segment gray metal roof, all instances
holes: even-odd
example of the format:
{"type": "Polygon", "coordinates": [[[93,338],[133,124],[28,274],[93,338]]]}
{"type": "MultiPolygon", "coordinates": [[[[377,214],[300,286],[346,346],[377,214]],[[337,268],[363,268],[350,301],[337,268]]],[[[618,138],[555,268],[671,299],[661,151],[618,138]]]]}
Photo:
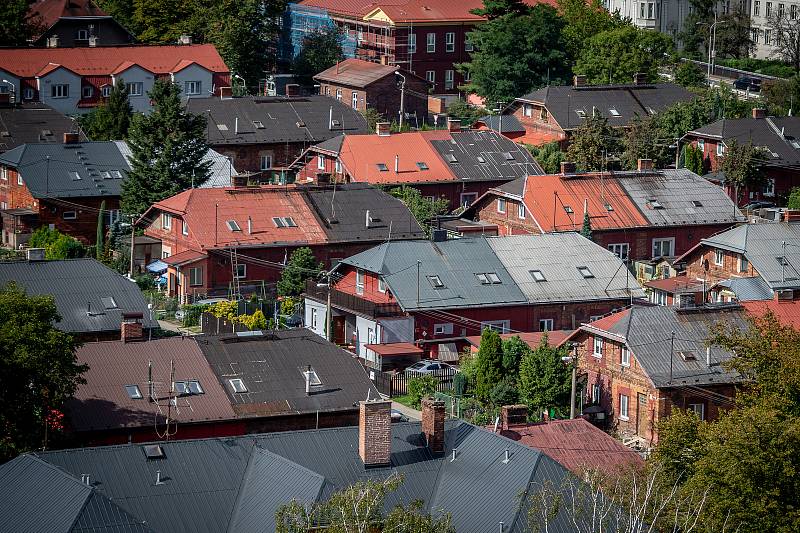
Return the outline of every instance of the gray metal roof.
{"type": "Polygon", "coordinates": [[[484,238],[475,238],[434,242],[427,240],[418,240],[386,243],[345,259],[341,262],[372,272],[380,273],[397,301],[404,310],[506,305],[516,303],[527,303],[527,299],[484,238]],[[500,283],[482,284],[475,274],[496,273],[500,283]],[[432,276],[438,276],[444,286],[435,289],[432,276]],[[419,277],[417,271],[419,261],[419,277]]]}
{"type": "Polygon", "coordinates": [[[651,172],[614,173],[616,178],[651,225],[665,226],[731,223],[747,219],[720,187],[687,169],[681,169],[665,169],[651,172]],[[661,208],[655,208],[659,203],[661,208]]]}
{"type": "Polygon", "coordinates": [[[25,184],[35,198],[106,197],[120,195],[122,182],[130,168],[115,142],[110,141],[67,144],[38,143],[23,145],[0,155],[0,163],[18,169],[25,184]]]}
{"type": "Polygon", "coordinates": [[[355,402],[379,395],[363,366],[349,353],[326,341],[304,327],[292,330],[266,331],[260,336],[242,336],[234,335],[197,337],[197,342],[239,416],[266,416],[323,411],[353,410],[355,402]],[[323,383],[308,396],[305,392],[305,379],[303,373],[309,364],[323,383]],[[243,381],[248,392],[235,393],[229,380],[238,378],[243,381]]]}
{"type": "MultiPolygon", "coordinates": [[[[7,107],[0,107],[0,153],[24,144],[45,142],[56,143],[63,143],[63,133],[76,131],[75,123],[72,119],[57,111],[43,104],[36,102],[31,102],[20,105],[7,107]]],[[[81,140],[86,141],[85,135],[80,133],[81,140]]]]}
{"type": "Polygon", "coordinates": [[[491,180],[506,179],[511,180],[530,175],[541,175],[545,173],[527,149],[504,136],[492,131],[468,130],[451,134],[451,140],[431,140],[430,143],[457,177],[463,180],[491,180]],[[448,162],[447,154],[454,156],[456,162],[448,162]]]}
{"type": "Polygon", "coordinates": [[[745,224],[702,240],[700,244],[715,248],[719,248],[744,255],[753,267],[772,290],[800,287],[800,224],[774,223],[762,223],[758,224],[745,224]]]}
{"type": "Polygon", "coordinates": [[[367,122],[361,113],[342,102],[325,96],[318,95],[305,97],[283,97],[261,98],[246,97],[222,99],[216,97],[189,99],[187,105],[190,112],[207,115],[208,119],[207,138],[211,145],[265,144],[289,142],[315,144],[342,134],[362,134],[371,133],[367,122]],[[331,112],[334,120],[340,123],[329,128],[331,112]]]}
{"type": "Polygon", "coordinates": [[[695,96],[682,87],[669,83],[663,84],[591,86],[577,87],[569,86],[548,86],[516,99],[512,106],[517,106],[523,102],[543,104],[554,119],[565,130],[577,128],[595,111],[607,119],[610,126],[626,126],[636,116],[645,117],[681,101],[691,101],[695,96]],[[612,109],[619,114],[614,116],[612,109]],[[581,111],[583,116],[579,115],[577,111],[581,111]]]}
{"type": "Polygon", "coordinates": [[[692,131],[687,135],[724,140],[729,146],[733,140],[740,144],[747,144],[751,142],[754,146],[767,148],[769,152],[766,156],[765,164],[769,166],[795,166],[800,165],[800,117],[771,117],[756,119],[750,117],[738,119],[722,119],[692,131]]]}
{"type": "Polygon", "coordinates": [[[744,329],[748,327],[746,312],[740,306],[726,305],[681,309],[665,306],[635,306],[618,313],[617,320],[607,317],[595,324],[583,325],[582,329],[593,333],[599,327],[605,331],[622,337],[640,365],[657,388],[733,383],[741,382],[741,376],[736,372],[724,370],[721,364],[729,359],[732,354],[719,346],[710,346],[710,367],[706,362],[707,341],[711,338],[711,328],[719,323],[744,329]],[[691,353],[696,359],[687,361],[680,353],[691,353]],[[670,345],[674,331],[674,349],[670,358],[670,345]]]}
{"type": "MultiPolygon", "coordinates": [[[[558,487],[569,472],[537,450],[466,423],[453,421],[446,424],[445,454],[433,457],[426,445],[418,423],[393,424],[391,466],[365,469],[358,455],[358,428],[352,427],[286,432],[230,438],[161,442],[164,458],[147,460],[140,444],[46,452],[20,457],[0,467],[0,479],[6,472],[30,465],[27,484],[3,483],[0,488],[0,515],[6,518],[17,510],[9,504],[19,501],[38,513],[37,520],[60,520],[46,530],[52,532],[69,531],[69,522],[61,517],[65,492],[39,485],[58,467],[73,477],[67,481],[80,485],[76,478],[89,472],[93,488],[81,486],[78,496],[92,493],[106,498],[155,531],[176,532],[210,531],[271,532],[276,507],[293,499],[309,504],[364,479],[383,480],[395,472],[405,477],[402,486],[385,501],[387,510],[400,503],[422,500],[426,511],[451,513],[456,531],[483,533],[496,530],[501,520],[507,532],[528,531],[526,508],[519,505],[522,496],[548,482],[558,487]],[[156,470],[161,470],[163,484],[155,485],[156,470]],[[507,449],[510,461],[503,462],[507,449]],[[449,453],[456,448],[456,459],[449,453]]],[[[573,532],[564,515],[557,516],[549,531],[560,533],[573,532]]],[[[111,523],[104,529],[100,519],[93,523],[98,530],[111,530],[111,523]]]]}
{"type": "Polygon", "coordinates": [[[533,235],[524,235],[490,238],[486,240],[530,303],[585,301],[632,298],[642,298],[646,295],[635,278],[615,254],[574,232],[533,235]],[[546,281],[537,282],[531,274],[531,270],[540,270],[546,281]],[[587,278],[577,268],[587,266],[592,276],[587,278]]]}
{"type": "Polygon", "coordinates": [[[500,133],[524,133],[525,129],[515,115],[488,115],[479,119],[479,122],[483,123],[487,128],[500,133]]]}
{"type": "Polygon", "coordinates": [[[716,285],[725,287],[735,294],[737,301],[752,301],[771,300],[773,297],[773,292],[765,281],[759,276],[756,277],[732,278],[718,282],[716,285]]]}
{"type": "Polygon", "coordinates": [[[61,330],[74,333],[90,333],[120,330],[123,312],[142,312],[144,316],[143,327],[158,327],[157,321],[150,319],[147,303],[137,285],[94,259],[80,259],[30,262],[26,261],[0,262],[0,286],[14,281],[30,295],[53,295],[61,321],[55,325],[61,330]],[[107,308],[102,298],[112,298],[116,308],[107,308]]]}

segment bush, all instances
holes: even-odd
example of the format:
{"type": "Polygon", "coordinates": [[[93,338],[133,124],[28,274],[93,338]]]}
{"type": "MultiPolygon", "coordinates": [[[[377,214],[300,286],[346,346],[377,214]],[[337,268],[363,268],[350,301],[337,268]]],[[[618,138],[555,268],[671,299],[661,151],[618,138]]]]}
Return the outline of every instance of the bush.
{"type": "Polygon", "coordinates": [[[187,327],[198,326],[200,323],[200,317],[202,313],[208,309],[208,305],[189,304],[183,306],[184,316],[182,326],[187,327]]]}
{"type": "Polygon", "coordinates": [[[155,289],[155,282],[152,276],[147,274],[142,274],[135,277],[134,280],[141,291],[146,291],[155,289]]]}
{"type": "Polygon", "coordinates": [[[33,232],[28,244],[30,248],[44,248],[47,260],[80,258],[86,256],[86,248],[77,240],[57,230],[43,226],[33,232]]]}
{"type": "Polygon", "coordinates": [[[513,405],[517,403],[519,398],[519,393],[517,388],[511,379],[507,378],[494,386],[490,391],[489,398],[492,404],[496,407],[501,407],[504,405],[513,405]]]}
{"type": "Polygon", "coordinates": [[[438,381],[433,375],[425,375],[412,378],[408,381],[408,396],[411,398],[413,406],[418,409],[420,408],[422,398],[435,393],[438,381]]]}
{"type": "Polygon", "coordinates": [[[467,387],[467,379],[463,372],[457,372],[453,378],[453,391],[456,396],[461,397],[465,394],[467,387]]]}
{"type": "Polygon", "coordinates": [[[796,187],[792,189],[788,199],[787,207],[790,209],[800,209],[800,187],[796,187]]]}

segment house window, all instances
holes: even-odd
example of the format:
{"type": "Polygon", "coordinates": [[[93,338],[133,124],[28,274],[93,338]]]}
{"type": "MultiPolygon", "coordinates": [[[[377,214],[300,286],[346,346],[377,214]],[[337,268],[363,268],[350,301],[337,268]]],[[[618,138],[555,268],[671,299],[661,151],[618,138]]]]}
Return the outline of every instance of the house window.
{"type": "Polygon", "coordinates": [[[428,33],[427,36],[427,52],[430,53],[434,53],[436,50],[436,34],[434,33],[428,33]]]}
{"type": "Polygon", "coordinates": [[[617,243],[608,245],[608,249],[613,253],[623,260],[627,260],[629,253],[629,243],[617,243]]]}
{"type": "Polygon", "coordinates": [[[351,102],[351,106],[355,109],[357,109],[358,105],[358,92],[353,90],[352,95],[351,102]]]}
{"type": "Polygon", "coordinates": [[[434,71],[428,70],[430,71],[426,71],[426,79],[429,83],[434,84],[435,84],[435,71],[434,71]]]}
{"type": "Polygon", "coordinates": [[[165,259],[170,257],[171,255],[171,250],[167,249],[162,249],[162,259],[165,259]]]}
{"type": "Polygon", "coordinates": [[[110,97],[112,91],[112,87],[110,85],[106,85],[101,88],[101,93],[104,98],[106,98],[110,97]]]}
{"type": "Polygon", "coordinates": [[[316,329],[317,327],[317,309],[315,308],[311,308],[311,325],[312,329],[316,329]]]}
{"type": "Polygon", "coordinates": [[[619,405],[620,419],[625,420],[629,420],[629,399],[627,395],[619,394],[619,405]]]}
{"type": "Polygon", "coordinates": [[[445,73],[445,90],[453,89],[454,87],[454,70],[446,70],[445,73]]]}
{"type": "Polygon", "coordinates": [[[163,229],[167,230],[171,230],[172,222],[172,215],[168,213],[163,213],[162,216],[162,225],[163,229]]]}
{"type": "Polygon", "coordinates": [[[26,100],[30,100],[34,98],[34,90],[30,88],[25,88],[23,91],[23,98],[26,100]]]}
{"type": "Polygon", "coordinates": [[[382,293],[386,293],[386,285],[384,280],[382,277],[378,277],[378,291],[382,293]]]}
{"type": "Polygon", "coordinates": [[[203,271],[202,267],[194,267],[189,269],[189,282],[190,286],[203,286],[203,271]]]}
{"type": "Polygon", "coordinates": [[[714,264],[718,266],[722,266],[724,262],[724,253],[723,251],[719,249],[715,249],[714,254],[714,264]]]}
{"type": "Polygon", "coordinates": [[[445,34],[446,52],[455,52],[455,32],[449,32],[445,34]]]}
{"type": "Polygon", "coordinates": [[[417,43],[416,34],[412,33],[408,35],[409,42],[408,40],[408,51],[411,55],[412,54],[417,52],[417,43]]]}
{"type": "Polygon", "coordinates": [[[698,416],[700,420],[705,420],[705,404],[701,403],[694,403],[688,405],[688,409],[695,412],[698,416]]]}
{"type": "Polygon", "coordinates": [[[772,14],[772,2],[766,2],[766,8],[765,15],[768,19],[772,14]]]}
{"type": "Polygon", "coordinates": [[[365,281],[365,275],[363,270],[357,268],[356,273],[356,293],[360,295],[364,293],[365,281]]]}
{"type": "Polygon", "coordinates": [[[761,4],[760,0],[755,0],[753,4],[753,15],[756,16],[760,16],[760,4],[761,4]]]}
{"type": "Polygon", "coordinates": [[[523,219],[525,219],[526,213],[524,204],[520,203],[518,205],[517,203],[518,218],[523,219]]]}
{"type": "Polygon", "coordinates": [[[790,19],[795,21],[798,17],[798,5],[794,4],[790,6],[790,19]]]}
{"type": "Polygon", "coordinates": [[[554,325],[554,320],[552,319],[540,319],[539,322],[539,331],[553,331],[554,325]]]}
{"type": "Polygon", "coordinates": [[[341,161],[338,159],[336,159],[335,162],[335,172],[337,173],[341,173],[342,169],[341,165],[341,161]]]}
{"type": "Polygon", "coordinates": [[[184,236],[188,236],[189,232],[188,224],[186,221],[182,221],[182,233],[184,236]]]}
{"type": "Polygon", "coordinates": [[[81,29],[77,31],[77,40],[88,40],[89,38],[89,34],[88,30],[84,29],[81,29]]]}
{"type": "Polygon", "coordinates": [[[62,218],[65,220],[75,220],[77,217],[76,211],[64,211],[62,214],[62,218]]]}
{"type": "Polygon", "coordinates": [[[264,154],[260,156],[260,168],[263,172],[272,168],[272,154],[264,154]]]}
{"type": "Polygon", "coordinates": [[[235,278],[238,279],[242,279],[246,278],[246,264],[238,264],[236,265],[235,274],[235,278]]]}
{"type": "Polygon", "coordinates": [[[460,205],[463,207],[467,207],[471,205],[477,198],[477,193],[462,193],[460,196],[460,205]]]}
{"type": "Polygon", "coordinates": [[[434,324],[434,335],[453,335],[453,323],[443,323],[441,324],[434,324]]]}
{"type": "Polygon", "coordinates": [[[200,81],[185,81],[185,95],[201,95],[202,82],[200,81]]]}
{"type": "Polygon", "coordinates": [[[82,98],[91,98],[93,95],[93,87],[91,86],[83,86],[82,89],[82,98]]]}
{"type": "Polygon", "coordinates": [[[620,363],[622,366],[629,367],[630,365],[630,354],[629,349],[625,346],[624,345],[621,349],[621,354],[620,363]]]}
{"type": "Polygon", "coordinates": [[[497,202],[497,212],[500,213],[505,214],[506,212],[506,199],[502,198],[499,198],[497,202]]]}
{"type": "Polygon", "coordinates": [[[699,139],[697,142],[697,147],[699,151],[703,154],[705,153],[705,143],[704,139],[699,139]]]}
{"type": "Polygon", "coordinates": [[[55,84],[51,86],[51,98],[69,98],[69,84],[55,84]]]}
{"type": "Polygon", "coordinates": [[[593,348],[592,355],[596,357],[602,357],[604,341],[602,337],[596,336],[593,339],[593,348]]]}
{"type": "Polygon", "coordinates": [[[474,47],[469,36],[470,35],[466,33],[464,43],[465,47],[465,51],[470,52],[474,51],[474,47]]]}
{"type": "Polygon", "coordinates": [[[510,320],[498,320],[496,321],[489,321],[481,322],[481,331],[488,328],[499,332],[500,333],[507,333],[510,329],[510,320]]]}
{"type": "Polygon", "coordinates": [[[663,238],[661,239],[653,239],[653,258],[662,257],[672,257],[674,254],[674,248],[675,238],[663,238]]]}
{"type": "Polygon", "coordinates": [[[667,306],[667,292],[656,290],[651,293],[650,300],[653,303],[660,306],[667,306]]]}
{"type": "Polygon", "coordinates": [[[724,148],[725,150],[724,144],[721,143],[723,142],[719,142],[716,146],[716,155],[719,156],[723,156],[724,154],[724,148]]]}
{"type": "MultiPolygon", "coordinates": [[[[772,43],[772,31],[769,29],[765,29],[764,32],[764,44],[767,45],[771,45],[772,43]]],[[[769,6],[769,3],[766,4],[769,6]]]]}
{"type": "Polygon", "coordinates": [[[129,96],[139,96],[143,95],[143,82],[132,82],[126,84],[127,91],[129,96]]]}
{"type": "Polygon", "coordinates": [[[18,170],[17,175],[17,185],[22,186],[23,184],[23,179],[21,174],[18,170]]]}
{"type": "Polygon", "coordinates": [[[600,399],[600,395],[601,389],[600,384],[594,384],[592,385],[591,392],[591,401],[594,405],[595,404],[599,403],[600,399]]]}
{"type": "Polygon", "coordinates": [[[317,166],[318,170],[324,170],[325,168],[325,156],[323,155],[318,155],[317,160],[317,166]]]}
{"type": "Polygon", "coordinates": [[[339,88],[337,88],[336,91],[336,99],[340,101],[341,101],[342,97],[342,90],[339,88]]]}
{"type": "Polygon", "coordinates": [[[749,266],[749,262],[747,258],[743,255],[740,255],[739,260],[739,272],[744,273],[748,272],[749,266]]]}
{"type": "Polygon", "coordinates": [[[534,281],[539,282],[543,282],[547,281],[541,270],[530,270],[529,272],[534,280],[534,281]]]}
{"type": "Polygon", "coordinates": [[[771,197],[775,195],[775,178],[769,178],[765,181],[762,192],[764,196],[771,197]]]}

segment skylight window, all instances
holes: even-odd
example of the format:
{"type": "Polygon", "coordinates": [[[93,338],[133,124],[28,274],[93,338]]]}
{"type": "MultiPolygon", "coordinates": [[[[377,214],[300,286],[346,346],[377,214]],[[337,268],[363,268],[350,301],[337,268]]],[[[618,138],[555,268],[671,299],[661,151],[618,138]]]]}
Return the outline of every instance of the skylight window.
{"type": "Polygon", "coordinates": [[[281,217],[274,217],[272,218],[274,225],[275,223],[276,227],[281,228],[285,227],[285,223],[281,217]]]}
{"type": "Polygon", "coordinates": [[[109,172],[107,171],[102,171],[100,174],[103,179],[111,179],[111,176],[109,172]]]}
{"type": "Polygon", "coordinates": [[[486,162],[485,158],[481,156],[477,156],[477,159],[479,163],[483,164],[487,163],[486,162]]]}
{"type": "Polygon", "coordinates": [[[246,393],[248,389],[246,387],[242,379],[236,378],[229,380],[229,383],[234,392],[239,393],[246,393]]]}
{"type": "Polygon", "coordinates": [[[457,163],[458,161],[454,154],[449,153],[445,155],[445,159],[450,163],[457,163]]]}
{"type": "Polygon", "coordinates": [[[313,368],[303,371],[304,378],[308,379],[311,386],[321,386],[322,383],[315,370],[313,368]]]}
{"type": "Polygon", "coordinates": [[[776,259],[781,266],[789,266],[789,264],[788,260],[784,257],[780,256],[782,257],[776,257],[776,259]]]}
{"type": "Polygon", "coordinates": [[[428,165],[424,162],[416,162],[416,167],[417,165],[418,169],[423,171],[425,170],[429,170],[429,169],[428,165]]]}
{"type": "Polygon", "coordinates": [[[184,381],[177,381],[174,383],[175,387],[174,388],[178,395],[192,395],[203,394],[204,392],[198,380],[188,380],[184,381]]]}
{"type": "Polygon", "coordinates": [[[130,399],[142,399],[143,397],[141,391],[137,385],[124,385],[125,389],[130,399]]]}
{"type": "Polygon", "coordinates": [[[102,297],[101,300],[102,303],[104,308],[108,310],[115,309],[119,308],[113,297],[102,297]]]}
{"type": "Polygon", "coordinates": [[[657,200],[653,200],[650,204],[653,209],[663,209],[663,205],[658,201],[657,200]]]}
{"type": "Polygon", "coordinates": [[[487,284],[485,285],[491,284],[491,283],[486,275],[487,274],[480,273],[476,275],[477,279],[479,280],[481,284],[487,284]]]}
{"type": "Polygon", "coordinates": [[[377,169],[381,172],[387,172],[388,170],[388,166],[384,163],[377,163],[376,165],[377,169]]]}
{"type": "Polygon", "coordinates": [[[240,226],[238,224],[235,220],[229,220],[225,222],[230,231],[235,232],[240,232],[241,230],[240,226]]]}
{"type": "Polygon", "coordinates": [[[283,218],[284,224],[288,227],[297,227],[296,223],[295,222],[292,217],[285,217],[283,218]]]}
{"type": "Polygon", "coordinates": [[[800,143],[797,142],[799,141],[791,141],[791,145],[796,149],[800,149],[800,143]]]}
{"type": "Polygon", "coordinates": [[[584,266],[579,266],[577,268],[582,277],[587,279],[596,277],[594,275],[588,267],[584,266]]]}
{"type": "Polygon", "coordinates": [[[74,181],[78,181],[82,179],[80,175],[77,171],[70,171],[69,174],[72,180],[74,181]]]}
{"type": "Polygon", "coordinates": [[[568,205],[565,205],[563,208],[567,214],[573,214],[574,212],[572,208],[568,205]]]}
{"type": "Polygon", "coordinates": [[[529,271],[534,281],[539,282],[543,282],[547,281],[541,270],[531,270],[529,271]]]}
{"type": "Polygon", "coordinates": [[[262,121],[256,120],[254,120],[253,123],[254,127],[258,129],[264,129],[264,125],[262,121]]]}
{"type": "Polygon", "coordinates": [[[681,357],[684,361],[693,361],[697,359],[695,354],[693,353],[695,352],[687,351],[680,351],[679,353],[681,357]]]}
{"type": "Polygon", "coordinates": [[[118,170],[113,170],[109,172],[114,179],[121,179],[122,177],[122,175],[120,171],[118,170]]]}
{"type": "Polygon", "coordinates": [[[703,207],[703,205],[701,201],[697,200],[693,200],[692,203],[694,207],[703,207]]]}
{"type": "Polygon", "coordinates": [[[185,381],[177,381],[173,383],[173,387],[174,391],[175,392],[179,395],[183,395],[187,393],[188,389],[187,385],[185,381]]]}
{"type": "Polygon", "coordinates": [[[604,204],[605,209],[609,212],[613,212],[614,210],[613,206],[609,203],[605,203],[607,204],[604,204]]]}
{"type": "Polygon", "coordinates": [[[223,124],[217,124],[217,129],[220,131],[228,131],[228,129],[227,125],[223,124]]]}
{"type": "Polygon", "coordinates": [[[610,115],[614,117],[619,117],[620,115],[620,114],[617,109],[613,108],[610,108],[609,111],[610,115]]]}
{"type": "Polygon", "coordinates": [[[580,118],[586,118],[586,114],[585,110],[581,109],[576,109],[575,111],[580,118]]]}
{"type": "Polygon", "coordinates": [[[486,273],[486,275],[491,283],[494,284],[498,284],[502,282],[495,272],[488,272],[490,273],[486,273]]]}
{"type": "Polygon", "coordinates": [[[438,275],[429,275],[431,276],[427,276],[429,282],[434,289],[440,289],[445,287],[445,286],[441,279],[438,275]]]}
{"type": "Polygon", "coordinates": [[[273,217],[272,219],[274,224],[279,228],[292,227],[298,227],[292,217],[273,217]]]}
{"type": "Polygon", "coordinates": [[[510,161],[516,160],[515,159],[514,155],[509,152],[503,152],[502,154],[505,160],[510,161]]]}
{"type": "Polygon", "coordinates": [[[499,284],[501,283],[501,281],[497,274],[493,272],[489,272],[485,273],[477,273],[476,276],[479,281],[484,285],[499,284]]]}
{"type": "Polygon", "coordinates": [[[142,447],[145,455],[148,460],[153,459],[159,459],[165,457],[164,451],[160,445],[146,445],[142,447]]]}

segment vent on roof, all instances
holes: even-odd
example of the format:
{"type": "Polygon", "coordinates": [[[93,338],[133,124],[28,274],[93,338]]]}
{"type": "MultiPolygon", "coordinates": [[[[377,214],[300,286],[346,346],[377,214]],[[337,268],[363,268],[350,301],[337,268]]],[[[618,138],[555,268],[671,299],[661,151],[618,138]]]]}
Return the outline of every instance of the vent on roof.
{"type": "Polygon", "coordinates": [[[445,287],[444,283],[442,281],[438,275],[428,275],[427,278],[429,282],[434,289],[440,289],[445,287]]]}
{"type": "Polygon", "coordinates": [[[450,163],[454,163],[458,162],[457,158],[453,154],[449,153],[447,154],[445,154],[445,159],[450,163]]]}
{"type": "Polygon", "coordinates": [[[234,392],[239,393],[247,393],[247,388],[244,383],[242,379],[235,378],[229,380],[229,383],[234,392]]]}
{"type": "Polygon", "coordinates": [[[339,120],[335,119],[334,118],[331,122],[331,126],[334,127],[339,127],[341,126],[341,122],[339,120]]]}
{"type": "Polygon", "coordinates": [[[684,361],[693,361],[697,359],[695,354],[691,351],[680,351],[679,354],[684,361]]]}
{"type": "Polygon", "coordinates": [[[428,165],[424,162],[416,162],[416,167],[417,165],[418,169],[423,171],[425,170],[429,170],[429,169],[428,165]]]}
{"type": "Polygon", "coordinates": [[[388,170],[388,166],[384,163],[377,163],[376,165],[377,169],[381,172],[387,172],[388,170]]]}
{"type": "Polygon", "coordinates": [[[587,279],[592,278],[594,278],[594,275],[588,267],[584,266],[580,266],[576,268],[582,276],[582,277],[587,279]]]}
{"type": "Polygon", "coordinates": [[[697,200],[693,200],[692,203],[694,207],[702,207],[703,205],[701,201],[697,200]]]}
{"type": "Polygon", "coordinates": [[[142,399],[143,397],[141,391],[137,385],[125,385],[124,387],[130,399],[142,399]]]}
{"type": "Polygon", "coordinates": [[[534,280],[534,281],[539,282],[543,282],[547,281],[541,270],[530,270],[529,272],[534,280]]]}
{"type": "Polygon", "coordinates": [[[307,127],[304,121],[300,120],[296,122],[296,126],[299,128],[307,127]]]}
{"type": "Polygon", "coordinates": [[[159,445],[145,445],[142,447],[146,457],[148,460],[164,458],[165,454],[161,446],[159,445]]]}
{"type": "Polygon", "coordinates": [[[226,224],[230,231],[235,232],[240,232],[241,230],[240,226],[238,224],[235,220],[228,220],[227,219],[226,224]]]}
{"type": "Polygon", "coordinates": [[[263,122],[258,120],[255,120],[254,119],[253,124],[256,129],[264,129],[264,125],[263,122]]]}

